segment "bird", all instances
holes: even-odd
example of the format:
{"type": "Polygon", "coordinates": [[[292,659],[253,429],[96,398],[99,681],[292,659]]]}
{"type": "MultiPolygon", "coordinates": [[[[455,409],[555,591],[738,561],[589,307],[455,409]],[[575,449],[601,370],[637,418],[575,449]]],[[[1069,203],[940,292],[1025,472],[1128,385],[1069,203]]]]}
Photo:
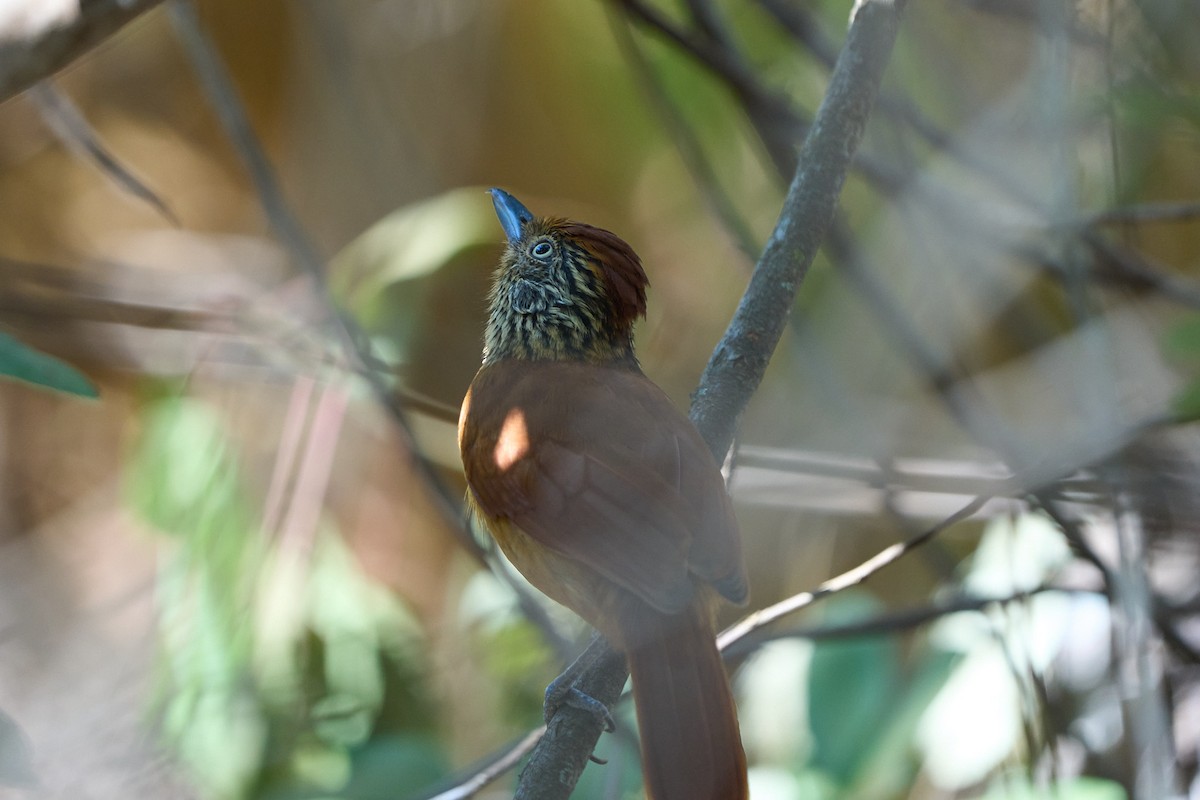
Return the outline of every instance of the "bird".
{"type": "Polygon", "coordinates": [[[731,687],[715,643],[714,612],[722,602],[745,605],[748,591],[739,530],[718,464],[694,425],[642,371],[634,350],[634,324],[646,311],[648,279],[638,254],[622,239],[608,230],[564,218],[536,217],[508,191],[489,189],[507,243],[489,294],[482,363],[461,406],[458,435],[471,510],[511,563],[539,591],[583,617],[625,658],[632,678],[646,792],[650,800],[739,800],[748,796],[746,764],[731,687]]]}

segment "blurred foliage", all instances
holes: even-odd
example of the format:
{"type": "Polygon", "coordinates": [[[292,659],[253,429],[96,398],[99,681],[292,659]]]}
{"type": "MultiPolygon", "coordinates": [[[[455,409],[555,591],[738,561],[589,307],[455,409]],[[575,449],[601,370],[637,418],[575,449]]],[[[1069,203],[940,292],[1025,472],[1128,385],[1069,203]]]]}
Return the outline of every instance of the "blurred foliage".
{"type": "Polygon", "coordinates": [[[1000,778],[981,795],[982,800],[1124,800],[1127,796],[1121,785],[1108,780],[1086,777],[1058,781],[1044,786],[1034,786],[1023,776],[1008,778],[1000,778]]]}
{"type": "Polygon", "coordinates": [[[1195,420],[1200,418],[1200,315],[1196,315],[1180,321],[1164,335],[1164,349],[1167,355],[1176,362],[1189,381],[1176,395],[1173,400],[1173,410],[1182,420],[1195,420]]]}
{"type": "Polygon", "coordinates": [[[391,594],[364,579],[340,538],[320,529],[308,547],[265,541],[247,508],[238,456],[219,416],[203,402],[177,396],[152,401],[144,414],[146,424],[130,463],[128,489],[132,505],[152,524],[175,541],[158,583],[163,669],[159,690],[164,729],[207,792],[216,797],[244,797],[250,790],[267,797],[385,797],[398,786],[431,784],[448,769],[424,677],[422,636],[410,615],[391,594]]]}
{"type": "MultiPolygon", "coordinates": [[[[813,766],[823,771],[838,785],[848,786],[872,753],[875,734],[886,730],[881,723],[892,700],[898,696],[900,656],[898,643],[889,638],[872,638],[843,642],[820,643],[815,648],[810,666],[808,685],[809,722],[814,740],[813,766]]],[[[878,604],[868,601],[864,595],[851,595],[829,607],[824,619],[832,623],[864,618],[878,609],[878,604]]]]}
{"type": "MultiPolygon", "coordinates": [[[[957,659],[953,654],[921,647],[905,658],[899,642],[891,637],[876,637],[818,643],[814,649],[808,672],[808,712],[814,750],[806,768],[817,771],[831,791],[829,797],[896,796],[909,786],[920,764],[913,759],[911,743],[920,714],[948,678],[957,659]]],[[[829,605],[822,621],[837,624],[866,619],[883,609],[866,594],[850,594],[829,605]]]]}
{"type": "Polygon", "coordinates": [[[495,215],[479,202],[485,187],[465,187],[396,210],[375,223],[342,250],[331,262],[336,284],[334,289],[343,303],[368,325],[378,324],[382,315],[399,317],[414,328],[429,324],[421,315],[423,304],[420,295],[409,290],[389,294],[388,290],[397,284],[417,280],[445,267],[462,253],[478,247],[495,248],[495,215]]]}

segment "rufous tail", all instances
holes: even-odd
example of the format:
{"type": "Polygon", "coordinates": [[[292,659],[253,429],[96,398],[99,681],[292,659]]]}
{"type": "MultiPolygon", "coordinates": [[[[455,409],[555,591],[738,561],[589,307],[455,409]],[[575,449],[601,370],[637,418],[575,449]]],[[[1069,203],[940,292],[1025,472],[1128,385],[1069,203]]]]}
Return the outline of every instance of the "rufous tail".
{"type": "Polygon", "coordinates": [[[636,620],[627,618],[626,652],[632,680],[641,739],[642,759],[647,795],[650,800],[743,800],[748,797],[746,762],[730,685],[716,645],[711,615],[699,599],[680,615],[668,615],[641,605],[636,620]]]}

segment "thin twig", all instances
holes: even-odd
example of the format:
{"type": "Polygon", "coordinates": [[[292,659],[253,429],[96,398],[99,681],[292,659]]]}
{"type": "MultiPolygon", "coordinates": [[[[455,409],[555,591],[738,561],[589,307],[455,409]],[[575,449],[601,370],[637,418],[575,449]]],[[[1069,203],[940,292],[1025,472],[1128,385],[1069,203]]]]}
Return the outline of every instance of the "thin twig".
{"type": "Polygon", "coordinates": [[[721,649],[725,659],[737,659],[769,642],[784,639],[802,639],[814,641],[894,635],[916,628],[946,616],[964,612],[981,611],[994,607],[1024,602],[1037,595],[1049,593],[1093,595],[1102,594],[1099,590],[1046,586],[1042,586],[1029,590],[1021,591],[1002,597],[961,597],[933,605],[873,616],[853,622],[839,624],[785,628],[756,635],[748,635],[728,643],[721,649]]]}
{"type": "Polygon", "coordinates": [[[504,774],[515,767],[518,762],[534,748],[546,729],[544,725],[531,731],[515,743],[502,748],[487,759],[484,766],[471,774],[469,778],[448,789],[439,791],[435,794],[430,795],[424,794],[418,796],[412,800],[464,800],[471,797],[504,774]]]}
{"type": "Polygon", "coordinates": [[[261,528],[265,540],[278,534],[279,521],[283,518],[286,492],[291,481],[304,435],[305,422],[308,416],[316,381],[309,375],[301,374],[294,379],[288,405],[284,418],[271,476],[263,505],[261,528]]]}
{"type": "Polygon", "coordinates": [[[857,585],[910,552],[933,539],[936,535],[955,524],[971,517],[991,499],[994,495],[979,495],[953,514],[908,540],[890,546],[853,568],[824,582],[814,590],[797,594],[777,603],[752,613],[718,635],[718,646],[722,649],[760,628],[810,605],[821,598],[857,585]]]}
{"type": "MultiPolygon", "coordinates": [[[[1025,206],[1030,206],[1035,200],[1015,183],[1011,175],[995,168],[973,153],[956,146],[953,137],[925,115],[913,99],[896,88],[882,90],[877,101],[878,114],[903,123],[935,149],[985,178],[994,186],[1025,206]]],[[[801,4],[782,0],[758,0],[759,3],[794,40],[809,50],[816,60],[827,68],[832,68],[838,51],[832,40],[824,34],[812,13],[801,4]]]]}
{"type": "Polygon", "coordinates": [[[319,388],[319,393],[304,443],[304,452],[296,466],[295,481],[278,534],[280,548],[307,561],[314,548],[323,504],[331,478],[337,442],[349,402],[349,395],[346,386],[327,383],[319,388]]]}
{"type": "Polygon", "coordinates": [[[174,225],[180,225],[179,218],[162,198],[141,180],[108,149],[80,110],[65,93],[58,89],[51,81],[46,80],[29,89],[29,96],[35,101],[47,125],[62,142],[81,157],[93,163],[123,190],[149,205],[174,225]]]}
{"type": "MultiPolygon", "coordinates": [[[[779,472],[845,480],[873,487],[913,492],[968,495],[990,494],[999,496],[1011,486],[1011,479],[1005,466],[998,462],[913,459],[900,459],[885,470],[875,460],[821,452],[759,446],[741,446],[738,451],[738,468],[759,468],[779,472]]],[[[1063,479],[1050,487],[1055,494],[1097,494],[1106,490],[1108,485],[1082,472],[1063,479]]]]}
{"type": "Polygon", "coordinates": [[[1191,222],[1200,218],[1200,202],[1182,202],[1178,203],[1150,203],[1114,208],[1079,217],[1067,223],[1072,227],[1089,227],[1133,223],[1164,223],[1191,222]]]}
{"type": "Polygon", "coordinates": [[[639,44],[633,36],[626,18],[610,10],[609,21],[615,39],[625,54],[661,123],[674,145],[699,192],[701,197],[712,213],[730,234],[741,251],[750,259],[756,259],[762,250],[752,230],[722,186],[698,139],[666,92],[639,44]]]}
{"type": "Polygon", "coordinates": [[[366,366],[374,361],[366,338],[336,304],[329,286],[323,261],[285,199],[269,162],[252,128],[228,71],[201,27],[194,8],[189,0],[173,0],[167,8],[189,57],[230,139],[245,165],[270,224],[300,270],[311,280],[328,312],[333,333],[351,367],[368,385],[377,402],[387,411],[405,440],[405,451],[428,488],[449,527],[464,546],[481,564],[485,563],[484,554],[463,523],[464,516],[461,501],[444,483],[415,445],[415,438],[402,403],[375,371],[366,366]]]}
{"type": "Polygon", "coordinates": [[[830,67],[836,62],[838,50],[833,40],[824,34],[814,16],[803,5],[785,0],[758,0],[758,4],[795,40],[805,46],[819,62],[830,67]]]}
{"type": "Polygon", "coordinates": [[[1200,307],[1200,284],[1190,278],[1173,273],[1165,267],[1153,263],[1146,257],[1110,242],[1103,236],[1095,232],[1085,232],[1082,236],[1085,245],[1089,247],[1098,265],[1094,271],[1099,278],[1118,277],[1128,285],[1156,290],[1165,297],[1186,306],[1200,307]]]}
{"type": "Polygon", "coordinates": [[[639,0],[613,0],[635,19],[662,36],[722,80],[738,100],[756,130],[763,145],[776,170],[786,178],[795,172],[797,160],[795,146],[796,138],[807,130],[808,122],[781,94],[764,86],[745,60],[727,45],[678,26],[655,8],[639,0]]]}

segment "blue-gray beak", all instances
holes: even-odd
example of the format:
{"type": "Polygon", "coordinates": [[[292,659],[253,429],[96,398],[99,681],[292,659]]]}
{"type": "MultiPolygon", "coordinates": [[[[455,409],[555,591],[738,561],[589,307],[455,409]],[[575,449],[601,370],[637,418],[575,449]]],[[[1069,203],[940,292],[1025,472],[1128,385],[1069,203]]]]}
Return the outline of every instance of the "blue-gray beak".
{"type": "Polygon", "coordinates": [[[499,188],[492,188],[488,190],[492,197],[495,211],[509,242],[512,243],[520,239],[522,226],[533,219],[533,215],[523,204],[510,194],[499,188]]]}

